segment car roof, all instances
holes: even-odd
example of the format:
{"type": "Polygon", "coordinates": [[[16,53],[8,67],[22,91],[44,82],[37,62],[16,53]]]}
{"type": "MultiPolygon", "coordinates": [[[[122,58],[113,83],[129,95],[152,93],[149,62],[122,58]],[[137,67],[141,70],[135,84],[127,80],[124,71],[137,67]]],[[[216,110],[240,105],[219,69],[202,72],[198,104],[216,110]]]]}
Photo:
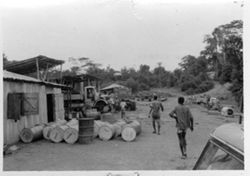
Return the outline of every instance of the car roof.
{"type": "Polygon", "coordinates": [[[216,128],[210,136],[219,140],[229,145],[234,148],[238,149],[240,152],[244,153],[244,132],[243,125],[238,124],[234,123],[229,123],[222,125],[216,128]]]}

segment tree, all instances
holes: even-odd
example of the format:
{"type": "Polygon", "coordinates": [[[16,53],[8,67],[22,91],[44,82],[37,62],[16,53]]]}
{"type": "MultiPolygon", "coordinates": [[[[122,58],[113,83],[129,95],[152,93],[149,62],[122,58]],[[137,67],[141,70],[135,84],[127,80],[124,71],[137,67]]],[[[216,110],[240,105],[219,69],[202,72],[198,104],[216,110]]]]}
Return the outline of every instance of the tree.
{"type": "Polygon", "coordinates": [[[227,57],[225,51],[226,50],[228,46],[227,44],[229,40],[233,37],[242,38],[243,28],[243,22],[240,20],[235,20],[228,24],[218,26],[213,30],[212,35],[206,35],[204,41],[205,44],[206,42],[206,47],[202,52],[201,50],[201,55],[206,57],[211,65],[212,65],[213,70],[215,70],[216,74],[216,78],[218,78],[219,79],[222,67],[227,61],[227,57]]]}
{"type": "Polygon", "coordinates": [[[130,79],[126,80],[125,85],[130,88],[131,88],[132,92],[132,93],[136,93],[138,91],[139,87],[138,81],[137,83],[133,78],[128,78],[130,79]]]}
{"type": "Polygon", "coordinates": [[[235,20],[228,24],[218,26],[213,30],[212,35],[207,35],[204,41],[206,45],[205,49],[201,53],[201,55],[207,58],[211,66],[211,70],[214,70],[216,73],[216,78],[222,82],[222,83],[227,82],[232,82],[235,89],[232,91],[236,98],[238,100],[243,94],[243,54],[242,48],[243,44],[242,40],[243,26],[243,22],[240,20],[235,20]]]}

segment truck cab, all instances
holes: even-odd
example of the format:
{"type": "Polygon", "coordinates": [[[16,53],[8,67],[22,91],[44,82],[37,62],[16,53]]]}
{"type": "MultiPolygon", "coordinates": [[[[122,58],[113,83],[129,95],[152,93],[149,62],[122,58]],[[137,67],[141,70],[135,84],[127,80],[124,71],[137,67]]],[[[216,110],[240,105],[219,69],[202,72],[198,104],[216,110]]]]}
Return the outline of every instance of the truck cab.
{"type": "Polygon", "coordinates": [[[85,89],[84,92],[84,97],[85,101],[89,102],[87,101],[94,102],[98,99],[99,95],[97,92],[95,87],[93,86],[87,86],[83,89],[85,89]]]}
{"type": "Polygon", "coordinates": [[[244,132],[243,125],[234,123],[229,123],[220,126],[213,131],[210,135],[210,137],[194,167],[193,170],[244,170],[244,132]]]}

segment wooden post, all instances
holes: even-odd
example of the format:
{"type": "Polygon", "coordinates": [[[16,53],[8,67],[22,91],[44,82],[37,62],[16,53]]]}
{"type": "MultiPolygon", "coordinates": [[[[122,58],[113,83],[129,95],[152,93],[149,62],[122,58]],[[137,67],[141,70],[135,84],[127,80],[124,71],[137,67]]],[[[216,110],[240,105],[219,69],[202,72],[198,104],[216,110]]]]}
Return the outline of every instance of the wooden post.
{"type": "Polygon", "coordinates": [[[60,66],[60,82],[62,85],[62,63],[60,66]]]}
{"type": "Polygon", "coordinates": [[[46,81],[47,80],[48,68],[48,63],[47,63],[45,72],[43,77],[43,81],[46,81]]]}
{"type": "Polygon", "coordinates": [[[39,63],[38,58],[36,58],[36,62],[37,74],[37,79],[41,79],[38,77],[40,77],[39,70],[39,63]]]}

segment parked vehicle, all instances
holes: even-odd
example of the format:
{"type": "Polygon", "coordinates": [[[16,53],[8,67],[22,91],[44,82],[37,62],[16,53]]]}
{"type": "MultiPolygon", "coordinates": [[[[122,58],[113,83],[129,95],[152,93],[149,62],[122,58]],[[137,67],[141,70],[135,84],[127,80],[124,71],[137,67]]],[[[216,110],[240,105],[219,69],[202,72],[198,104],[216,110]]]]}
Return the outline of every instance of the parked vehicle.
{"type": "Polygon", "coordinates": [[[125,106],[126,110],[131,111],[135,111],[136,109],[136,102],[132,100],[128,99],[125,99],[126,104],[126,108],[125,106]]]}
{"type": "Polygon", "coordinates": [[[244,132],[242,124],[230,123],[228,124],[224,124],[217,128],[212,132],[208,141],[193,169],[196,170],[243,170],[244,168],[244,132]]]}

